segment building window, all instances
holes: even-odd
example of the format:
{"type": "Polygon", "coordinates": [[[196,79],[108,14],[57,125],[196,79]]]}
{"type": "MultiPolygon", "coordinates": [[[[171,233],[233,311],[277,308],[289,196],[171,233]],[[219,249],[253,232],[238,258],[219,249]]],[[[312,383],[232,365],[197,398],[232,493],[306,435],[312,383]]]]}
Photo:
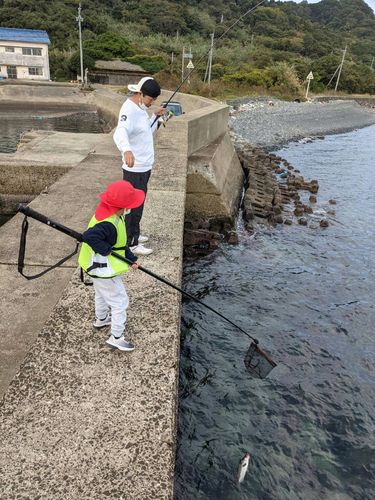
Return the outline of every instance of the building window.
{"type": "Polygon", "coordinates": [[[17,70],[16,66],[8,66],[7,69],[7,74],[9,79],[17,79],[17,70]]]}
{"type": "Polygon", "coordinates": [[[43,69],[41,68],[35,67],[31,67],[27,69],[29,70],[28,71],[29,75],[34,76],[43,76],[43,69]]]}
{"type": "Polygon", "coordinates": [[[5,52],[9,52],[13,53],[15,52],[15,48],[14,47],[10,47],[6,46],[5,48],[5,52]]]}
{"type": "Polygon", "coordinates": [[[38,48],[27,48],[23,47],[22,50],[22,54],[25,55],[29,55],[42,56],[42,49],[38,48]]]}

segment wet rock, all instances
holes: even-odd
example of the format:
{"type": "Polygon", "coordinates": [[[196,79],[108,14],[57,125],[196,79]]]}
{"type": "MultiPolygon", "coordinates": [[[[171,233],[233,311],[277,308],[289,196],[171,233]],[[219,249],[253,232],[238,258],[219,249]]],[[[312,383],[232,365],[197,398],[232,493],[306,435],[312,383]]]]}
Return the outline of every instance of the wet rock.
{"type": "Polygon", "coordinates": [[[327,211],[327,214],[333,216],[337,215],[336,214],[335,212],[336,211],[331,210],[327,211]]]}
{"type": "Polygon", "coordinates": [[[312,214],[313,212],[313,211],[312,207],[308,206],[305,206],[304,208],[304,212],[307,214],[312,214]]]}
{"type": "Polygon", "coordinates": [[[318,229],[318,226],[313,224],[312,223],[309,227],[309,228],[314,230],[318,229]]]}
{"type": "Polygon", "coordinates": [[[323,136],[317,136],[316,139],[323,140],[326,138],[323,136]]]}
{"type": "Polygon", "coordinates": [[[303,226],[307,226],[307,219],[304,217],[303,217],[299,219],[298,222],[299,224],[303,226]]]}
{"type": "Polygon", "coordinates": [[[320,227],[329,227],[329,223],[326,219],[322,219],[320,222],[320,227]]]}
{"type": "Polygon", "coordinates": [[[285,221],[284,220],[282,215],[275,215],[274,220],[275,223],[277,224],[281,224],[285,221]]]}
{"type": "Polygon", "coordinates": [[[330,202],[329,203],[333,205],[336,205],[338,203],[334,200],[332,199],[328,201],[330,202]]]}
{"type": "MultiPolygon", "coordinates": [[[[235,231],[231,231],[228,235],[227,243],[228,242],[230,244],[238,244],[239,240],[238,235],[235,231]]],[[[249,231],[249,226],[248,229],[249,231]]]]}
{"type": "Polygon", "coordinates": [[[300,173],[300,171],[296,169],[293,171],[296,173],[300,173]]]}
{"type": "Polygon", "coordinates": [[[291,219],[285,219],[284,224],[287,225],[291,225],[293,224],[293,220],[291,219]]]}
{"type": "Polygon", "coordinates": [[[294,210],[294,214],[298,217],[302,216],[304,213],[304,209],[302,207],[298,207],[294,210]]]}
{"type": "Polygon", "coordinates": [[[317,201],[317,200],[316,196],[312,195],[309,197],[309,201],[312,203],[316,203],[317,201]]]}

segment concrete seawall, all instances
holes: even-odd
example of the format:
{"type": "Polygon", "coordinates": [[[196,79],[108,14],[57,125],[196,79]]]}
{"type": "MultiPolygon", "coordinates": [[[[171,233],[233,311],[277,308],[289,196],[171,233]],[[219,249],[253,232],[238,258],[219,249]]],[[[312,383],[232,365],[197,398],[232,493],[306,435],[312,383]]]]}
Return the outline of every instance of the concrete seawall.
{"type": "MultiPolygon", "coordinates": [[[[97,331],[91,326],[94,318],[93,289],[80,283],[75,258],[36,281],[27,281],[16,272],[17,254],[22,216],[17,215],[1,228],[0,263],[2,303],[1,308],[2,321],[0,347],[2,373],[0,390],[4,397],[0,408],[3,436],[0,449],[1,498],[82,499],[101,498],[139,500],[172,499],[176,435],[178,371],[181,297],[178,293],[138,271],[125,275],[124,280],[130,299],[126,338],[137,346],[131,354],[110,351],[104,344],[109,329],[97,331]]],[[[144,266],[178,285],[181,281],[183,241],[188,157],[226,133],[228,111],[225,106],[210,101],[179,94],[187,115],[169,121],[168,128],[158,130],[156,137],[156,159],[149,187],[142,228],[149,237],[155,253],[140,260],[144,266]]],[[[97,137],[87,156],[74,165],[48,189],[48,195],[36,197],[31,204],[32,208],[79,232],[84,230],[99,201],[98,195],[109,183],[122,177],[120,156],[110,134],[97,137]]],[[[34,274],[53,264],[74,249],[74,240],[31,219],[26,256],[26,274],[34,274]]],[[[98,110],[115,121],[124,97],[102,92],[94,97],[98,110]]]]}

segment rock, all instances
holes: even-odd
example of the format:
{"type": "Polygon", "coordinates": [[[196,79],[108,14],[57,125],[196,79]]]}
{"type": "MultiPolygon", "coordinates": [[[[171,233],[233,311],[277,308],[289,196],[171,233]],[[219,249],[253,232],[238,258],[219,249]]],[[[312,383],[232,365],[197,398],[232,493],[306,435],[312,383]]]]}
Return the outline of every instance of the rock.
{"type": "Polygon", "coordinates": [[[309,197],[309,201],[312,203],[316,203],[317,201],[317,200],[316,196],[312,195],[309,197]]]}
{"type": "Polygon", "coordinates": [[[333,216],[337,215],[336,214],[335,212],[336,211],[331,210],[327,211],[327,214],[333,216]]]}
{"type": "MultiPolygon", "coordinates": [[[[228,235],[228,240],[227,240],[229,244],[238,244],[239,240],[238,235],[235,231],[231,231],[228,235]]],[[[249,225],[247,227],[249,230],[249,225]]]]}
{"type": "Polygon", "coordinates": [[[316,139],[323,140],[326,138],[323,136],[317,136],[316,139]]]}
{"type": "Polygon", "coordinates": [[[302,207],[298,207],[294,210],[294,214],[298,217],[302,216],[304,213],[304,209],[302,207]]]}
{"type": "Polygon", "coordinates": [[[304,217],[303,217],[299,219],[298,222],[300,225],[307,226],[307,219],[304,217]]]}
{"type": "Polygon", "coordinates": [[[295,173],[300,173],[300,171],[298,170],[294,170],[295,173]]]}
{"type": "Polygon", "coordinates": [[[282,215],[276,215],[274,218],[274,222],[277,224],[282,224],[284,221],[282,215]]]}
{"type": "Polygon", "coordinates": [[[284,224],[287,225],[291,225],[293,224],[293,220],[291,219],[285,219],[284,224]]]}
{"type": "Polygon", "coordinates": [[[338,203],[334,200],[332,199],[328,201],[330,202],[329,203],[333,205],[336,205],[338,203]]]}
{"type": "Polygon", "coordinates": [[[304,208],[304,212],[307,214],[312,214],[313,212],[313,211],[312,207],[306,206],[304,208]]]}
{"type": "Polygon", "coordinates": [[[326,219],[322,219],[320,222],[320,227],[329,227],[329,223],[326,219]]]}
{"type": "Polygon", "coordinates": [[[288,174],[287,173],[283,173],[281,176],[281,178],[287,178],[288,176],[288,174]]]}
{"type": "Polygon", "coordinates": [[[309,227],[309,228],[314,230],[318,229],[318,226],[313,224],[312,223],[309,227]]]}

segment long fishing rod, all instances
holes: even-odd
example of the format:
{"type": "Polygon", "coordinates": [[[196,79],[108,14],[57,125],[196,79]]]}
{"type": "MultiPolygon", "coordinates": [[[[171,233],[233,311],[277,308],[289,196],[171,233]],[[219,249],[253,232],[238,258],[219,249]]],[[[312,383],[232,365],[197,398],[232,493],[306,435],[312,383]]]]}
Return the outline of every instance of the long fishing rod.
{"type": "MultiPolygon", "coordinates": [[[[245,17],[250,13],[256,9],[267,0],[263,0],[255,6],[251,8],[231,25],[210,47],[208,51],[204,53],[204,55],[200,58],[196,64],[178,86],[168,100],[164,107],[166,108],[169,103],[185,82],[191,75],[197,67],[206,56],[221,39],[235,26],[245,17]]],[[[153,122],[151,128],[159,118],[160,117],[156,117],[153,122]]],[[[184,61],[181,62],[184,64],[184,61]]]]}
{"type": "MultiPolygon", "coordinates": [[[[18,204],[16,208],[16,212],[21,212],[28,216],[53,228],[73,238],[79,242],[83,242],[82,234],[75,231],[45,216],[22,204],[18,204]]],[[[167,285],[171,287],[210,310],[228,322],[250,338],[258,345],[258,340],[253,338],[252,336],[233,322],[217,311],[194,296],[168,281],[162,277],[139,265],[138,269],[167,285]]],[[[23,249],[23,255],[19,258],[18,269],[21,274],[22,274],[24,251],[26,243],[26,235],[24,231],[21,236],[21,241],[20,250],[23,249]]],[[[118,259],[131,265],[135,263],[112,250],[111,254],[118,259]]]]}

